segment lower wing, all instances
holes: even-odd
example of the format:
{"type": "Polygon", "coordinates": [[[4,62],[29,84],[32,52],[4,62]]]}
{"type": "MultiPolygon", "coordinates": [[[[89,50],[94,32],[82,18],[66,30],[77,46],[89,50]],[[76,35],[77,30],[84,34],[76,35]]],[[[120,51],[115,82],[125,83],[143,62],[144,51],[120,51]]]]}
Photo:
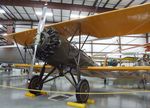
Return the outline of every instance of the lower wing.
{"type": "Polygon", "coordinates": [[[150,66],[133,66],[131,67],[132,66],[117,67],[105,66],[99,67],[101,66],[97,67],[98,66],[94,67],[93,66],[91,67],[82,68],[81,71],[83,75],[91,77],[96,77],[103,78],[110,77],[117,78],[124,77],[128,78],[139,77],[143,77],[143,74],[149,74],[150,70],[150,66]]]}

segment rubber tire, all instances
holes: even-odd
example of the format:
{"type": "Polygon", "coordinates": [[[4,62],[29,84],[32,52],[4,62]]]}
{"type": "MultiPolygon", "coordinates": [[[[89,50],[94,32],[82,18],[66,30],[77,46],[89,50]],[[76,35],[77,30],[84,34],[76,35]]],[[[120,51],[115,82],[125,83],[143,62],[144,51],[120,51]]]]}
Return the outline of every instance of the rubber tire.
{"type": "MultiPolygon", "coordinates": [[[[41,90],[42,90],[43,84],[39,85],[39,77],[41,76],[36,75],[32,77],[29,84],[28,89],[41,90]]],[[[40,92],[31,90],[29,90],[29,92],[36,95],[40,95],[40,92]]]]}
{"type": "MultiPolygon", "coordinates": [[[[81,93],[79,92],[84,93],[89,93],[90,91],[90,89],[88,81],[85,79],[81,79],[77,86],[76,91],[76,92],[81,93]]],[[[89,97],[89,94],[76,94],[76,98],[78,103],[86,103],[89,97]]]]}

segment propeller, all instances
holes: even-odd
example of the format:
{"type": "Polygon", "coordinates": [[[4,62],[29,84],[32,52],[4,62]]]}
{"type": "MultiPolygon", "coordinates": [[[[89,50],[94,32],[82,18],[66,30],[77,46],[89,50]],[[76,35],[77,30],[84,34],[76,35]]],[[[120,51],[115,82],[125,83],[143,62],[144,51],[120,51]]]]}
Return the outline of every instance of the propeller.
{"type": "Polygon", "coordinates": [[[44,7],[42,13],[42,15],[38,24],[37,33],[36,38],[35,36],[34,48],[34,52],[33,57],[31,63],[29,74],[29,80],[32,76],[33,68],[35,61],[36,54],[37,50],[37,47],[39,43],[41,34],[44,29],[46,19],[46,15],[47,7],[44,7]]]}

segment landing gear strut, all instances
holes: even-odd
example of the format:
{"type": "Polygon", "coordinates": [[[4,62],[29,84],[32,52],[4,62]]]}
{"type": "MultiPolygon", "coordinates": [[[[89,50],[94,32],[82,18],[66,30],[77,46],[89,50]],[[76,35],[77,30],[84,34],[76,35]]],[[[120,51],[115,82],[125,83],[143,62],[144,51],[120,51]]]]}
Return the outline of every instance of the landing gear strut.
{"type": "MultiPolygon", "coordinates": [[[[80,69],[81,63],[80,65],[81,51],[83,50],[81,50],[83,47],[89,36],[88,34],[82,45],[81,44],[81,26],[79,23],[79,27],[78,31],[79,35],[78,34],[79,38],[79,48],[77,56],[75,57],[74,58],[76,64],[77,76],[78,83],[76,85],[76,90],[77,94],[76,92],[76,98],[78,103],[86,103],[89,97],[90,88],[89,85],[88,81],[85,79],[81,79],[81,74],[80,69]]],[[[74,38],[74,37],[75,36],[71,37],[74,38]]]]}

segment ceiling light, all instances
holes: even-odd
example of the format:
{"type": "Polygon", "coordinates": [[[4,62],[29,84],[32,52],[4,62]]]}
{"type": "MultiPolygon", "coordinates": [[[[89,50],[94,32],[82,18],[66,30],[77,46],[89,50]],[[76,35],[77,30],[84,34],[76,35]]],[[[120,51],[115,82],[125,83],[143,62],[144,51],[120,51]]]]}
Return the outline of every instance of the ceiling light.
{"type": "MultiPolygon", "coordinates": [[[[36,15],[41,16],[42,14],[42,12],[36,12],[36,15]]],[[[53,16],[53,14],[49,12],[50,13],[46,13],[46,16],[53,16]]]]}
{"type": "Polygon", "coordinates": [[[80,18],[84,18],[88,16],[83,15],[80,15],[80,18]]]}
{"type": "Polygon", "coordinates": [[[53,14],[49,12],[50,13],[46,13],[47,16],[53,16],[53,14]]]}
{"type": "Polygon", "coordinates": [[[110,53],[112,54],[107,54],[107,56],[121,56],[123,54],[119,53],[110,53]]]}
{"type": "Polygon", "coordinates": [[[47,2],[43,5],[47,6],[49,4],[47,2]]]}
{"type": "Polygon", "coordinates": [[[87,16],[83,15],[72,14],[71,13],[70,18],[74,19],[79,18],[85,18],[87,16]]]}
{"type": "Polygon", "coordinates": [[[71,18],[75,19],[73,18],[79,18],[79,15],[73,14],[71,14],[70,17],[71,18]]]}
{"type": "Polygon", "coordinates": [[[2,28],[3,27],[0,23],[0,28],[2,28]]]}
{"type": "Polygon", "coordinates": [[[8,33],[5,33],[1,35],[5,36],[8,35],[6,34],[8,33]]]}
{"type": "Polygon", "coordinates": [[[5,13],[5,11],[1,9],[0,8],[0,13],[5,13]]]}
{"type": "Polygon", "coordinates": [[[94,13],[94,15],[98,15],[98,13],[94,13]]]}

